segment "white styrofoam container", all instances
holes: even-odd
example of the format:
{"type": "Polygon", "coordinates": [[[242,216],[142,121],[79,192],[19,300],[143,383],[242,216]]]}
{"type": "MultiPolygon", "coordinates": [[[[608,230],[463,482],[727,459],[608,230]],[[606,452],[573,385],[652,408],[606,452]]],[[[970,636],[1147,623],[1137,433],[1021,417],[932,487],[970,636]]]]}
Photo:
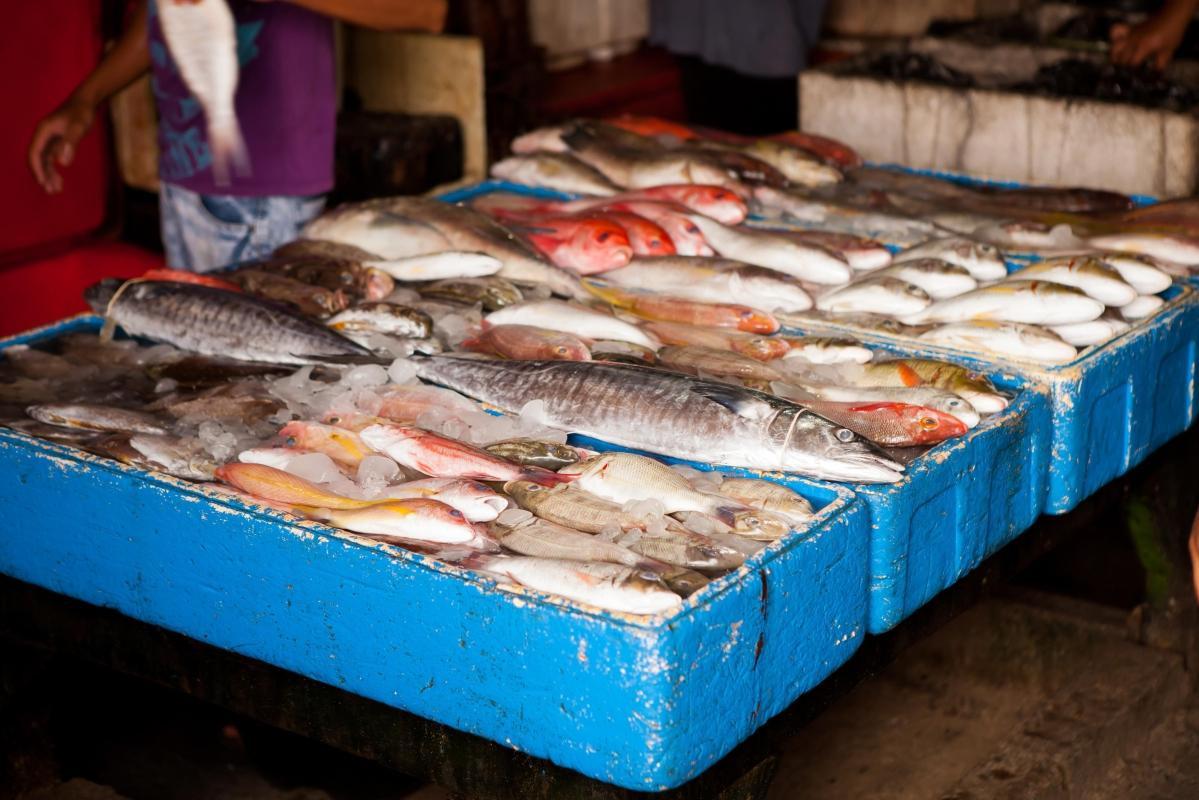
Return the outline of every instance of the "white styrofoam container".
{"type": "Polygon", "coordinates": [[[546,49],[547,65],[550,69],[566,68],[590,60],[605,60],[632,50],[648,35],[649,25],[648,0],[589,0],[585,2],[564,2],[560,0],[529,0],[528,7],[532,41],[546,49]]]}

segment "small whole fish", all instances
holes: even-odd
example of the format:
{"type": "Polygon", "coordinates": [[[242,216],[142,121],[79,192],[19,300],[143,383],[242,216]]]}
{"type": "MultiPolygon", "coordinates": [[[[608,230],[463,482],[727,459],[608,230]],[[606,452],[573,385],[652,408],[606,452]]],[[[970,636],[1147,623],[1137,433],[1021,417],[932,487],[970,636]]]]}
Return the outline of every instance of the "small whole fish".
{"type": "Polygon", "coordinates": [[[1059,337],[1070,345],[1078,347],[1085,347],[1105,342],[1117,335],[1120,331],[1116,324],[1111,320],[1102,317],[1095,320],[1068,325],[1053,326],[1050,330],[1059,337]]]}
{"type": "Polygon", "coordinates": [[[634,257],[648,257],[671,256],[676,252],[674,244],[665,230],[659,225],[643,217],[629,212],[616,210],[588,211],[588,216],[613,222],[620,226],[627,235],[634,257]]]}
{"type": "Polygon", "coordinates": [[[927,258],[932,258],[958,265],[966,269],[977,281],[990,281],[1001,280],[1007,276],[1006,265],[999,250],[992,246],[964,238],[955,237],[931,239],[902,251],[892,258],[896,263],[927,258]]]}
{"type": "Polygon", "coordinates": [[[498,544],[480,524],[469,522],[460,511],[440,501],[431,499],[400,499],[381,501],[365,507],[350,509],[307,508],[302,511],[308,517],[339,528],[370,536],[396,537],[403,540],[458,545],[492,552],[500,550],[498,544]]]}
{"type": "Polygon", "coordinates": [[[356,466],[374,450],[366,445],[356,433],[347,429],[317,422],[303,421],[292,421],[283,426],[279,433],[286,447],[303,451],[323,453],[339,464],[349,466],[356,466]]]}
{"type": "Polygon", "coordinates": [[[238,455],[238,461],[243,463],[256,464],[272,467],[287,472],[297,458],[307,454],[307,452],[286,447],[258,447],[241,451],[238,455]]]}
{"type": "Polygon", "coordinates": [[[922,258],[902,261],[884,269],[872,273],[872,275],[893,277],[922,288],[934,301],[959,295],[978,287],[978,282],[965,267],[938,259],[928,258],[922,258]]]}
{"type": "Polygon", "coordinates": [[[217,478],[250,495],[273,503],[329,509],[349,510],[367,507],[374,502],[346,497],[327,490],[316,484],[277,468],[263,464],[243,462],[230,462],[217,468],[214,473],[217,478]]]}
{"type": "Polygon", "coordinates": [[[1009,280],[1002,283],[981,287],[968,293],[936,302],[921,311],[904,316],[902,321],[909,324],[958,322],[974,320],[991,320],[1046,325],[1062,325],[1088,321],[1098,318],[1104,311],[1104,304],[1075,288],[1045,281],[1029,280],[1009,280]]]}
{"type": "Polygon", "coordinates": [[[815,305],[818,310],[835,314],[848,313],[871,313],[904,316],[917,314],[930,306],[930,295],[918,286],[895,277],[872,273],[867,277],[821,294],[815,299],[815,305]]]}
{"type": "Polygon", "coordinates": [[[837,254],[818,246],[797,241],[772,231],[742,227],[729,227],[701,215],[691,214],[687,217],[697,226],[707,241],[720,255],[747,263],[772,269],[812,283],[835,285],[851,280],[852,271],[848,263],[837,254]]]}
{"type": "Polygon", "coordinates": [[[242,288],[235,283],[210,275],[192,272],[187,270],[167,269],[149,269],[139,277],[145,280],[162,281],[172,281],[212,287],[229,291],[240,292],[242,288]]]}
{"type": "Polygon", "coordinates": [[[901,447],[935,444],[966,433],[967,427],[954,416],[930,408],[894,402],[834,402],[815,399],[804,399],[801,393],[789,393],[788,398],[804,404],[815,412],[858,433],[871,441],[884,446],[901,447]]]}
{"type": "Polygon", "coordinates": [[[745,220],[748,212],[746,201],[737,194],[724,186],[695,184],[671,184],[654,186],[630,192],[625,192],[612,199],[620,201],[648,200],[653,202],[674,203],[728,225],[736,225],[745,220]]]}
{"type": "Polygon", "coordinates": [[[541,484],[552,485],[566,481],[554,473],[534,467],[522,467],[469,444],[410,425],[374,425],[363,429],[360,433],[363,442],[375,450],[389,456],[398,463],[432,477],[446,477],[493,481],[527,480],[541,484]]]}
{"type": "Polygon", "coordinates": [[[327,357],[370,357],[370,351],[330,330],[320,323],[276,305],[246,295],[200,286],[169,282],[137,281],[125,284],[102,281],[86,289],[85,298],[94,310],[133,336],[140,336],[203,355],[277,364],[302,364],[318,362],[327,357]]]}
{"type": "Polygon", "coordinates": [[[1165,301],[1161,298],[1153,295],[1141,295],[1126,305],[1120,307],[1119,312],[1125,320],[1138,320],[1150,316],[1163,306],[1165,301]]]}
{"type": "Polygon", "coordinates": [[[1069,362],[1078,355],[1074,345],[1046,328],[1017,323],[976,320],[942,325],[920,334],[918,338],[929,343],[962,349],[983,351],[1014,358],[1057,364],[1069,362]]]}
{"type": "Polygon", "coordinates": [[[967,400],[949,391],[925,386],[840,386],[813,384],[790,377],[787,383],[801,387],[808,395],[835,402],[896,402],[930,408],[952,415],[964,424],[967,430],[977,426],[981,420],[979,413],[967,400]]]}
{"type": "Polygon", "coordinates": [[[463,278],[487,276],[495,274],[503,268],[503,263],[498,259],[484,252],[443,251],[436,253],[393,258],[368,262],[371,266],[387,274],[396,281],[404,282],[425,281],[453,278],[463,278]]]}
{"type": "Polygon", "coordinates": [[[568,333],[525,325],[490,325],[478,334],[463,341],[460,346],[469,351],[494,355],[504,358],[528,360],[539,359],[555,359],[588,360],[592,357],[585,342],[578,337],[568,333]]]}
{"type": "Polygon", "coordinates": [[[1084,256],[1051,257],[1029,265],[1016,272],[1016,276],[1023,279],[1044,281],[1077,288],[1107,306],[1120,307],[1133,301],[1137,295],[1136,290],[1124,281],[1115,269],[1096,258],[1084,256]]]}
{"type": "Polygon", "coordinates": [[[787,312],[805,311],[812,306],[811,298],[795,279],[776,271],[727,259],[677,256],[656,258],[636,258],[626,267],[605,274],[605,279],[624,287],[654,291],[700,302],[724,303],[732,299],[749,306],[770,311],[779,310],[787,312]]]}
{"type": "Polygon", "coordinates": [[[938,234],[939,229],[929,221],[899,214],[865,210],[848,204],[812,198],[800,193],[758,185],[753,191],[755,209],[763,218],[776,219],[829,231],[885,240],[898,245],[915,245],[938,234]]]}
{"type": "Polygon", "coordinates": [[[675,297],[654,293],[624,289],[606,282],[593,279],[583,279],[584,287],[601,300],[645,319],[673,322],[708,327],[728,328],[751,333],[771,334],[779,331],[779,322],[771,314],[743,305],[728,303],[699,302],[680,297],[675,297]]]}
{"type": "Polygon", "coordinates": [[[523,236],[540,252],[558,266],[583,275],[604,272],[627,265],[632,258],[634,252],[626,230],[614,221],[597,216],[545,216],[510,223],[511,229],[523,236]]]}
{"type": "Polygon", "coordinates": [[[597,536],[568,528],[533,516],[516,525],[505,525],[498,522],[489,527],[491,531],[505,548],[519,555],[534,557],[561,559],[576,561],[613,563],[650,571],[656,573],[668,569],[668,565],[648,559],[616,543],[607,541],[597,536]]]}
{"type": "Polygon", "coordinates": [[[715,376],[764,381],[780,380],[783,376],[780,372],[768,364],[729,350],[711,348],[695,345],[663,347],[657,354],[658,363],[667,368],[693,375],[702,373],[715,376]]]}
{"type": "Polygon", "coordinates": [[[1199,266],[1199,242],[1192,238],[1161,233],[1139,232],[1125,232],[1090,237],[1084,240],[1087,246],[1101,250],[1135,254],[1186,266],[1199,266]]]}
{"type": "Polygon", "coordinates": [[[395,281],[391,276],[380,270],[363,266],[371,257],[360,261],[319,257],[275,257],[265,261],[253,262],[254,268],[280,275],[331,291],[340,291],[354,300],[376,301],[385,298],[395,289],[395,281]]]}
{"type": "Polygon", "coordinates": [[[663,185],[691,183],[721,186],[731,188],[738,186],[738,180],[715,159],[702,154],[692,153],[677,153],[658,148],[644,149],[609,143],[591,124],[575,124],[559,136],[574,155],[597,169],[615,184],[628,189],[640,189],[663,185]]]}
{"type": "Polygon", "coordinates": [[[484,449],[490,453],[518,465],[536,467],[553,471],[557,471],[580,460],[581,456],[577,449],[568,445],[555,442],[528,438],[515,438],[486,445],[484,449]]]}
{"type": "Polygon", "coordinates": [[[217,464],[198,439],[187,437],[140,433],[129,437],[129,445],[145,459],[155,465],[158,470],[179,478],[198,481],[211,481],[214,477],[217,464]]]}
{"type": "Polygon", "coordinates": [[[231,170],[240,175],[249,175],[250,163],[236,113],[234,102],[239,74],[235,17],[224,0],[196,0],[184,3],[170,2],[155,5],[163,37],[181,77],[204,111],[214,182],[219,186],[229,185],[231,170]]]}
{"type": "Polygon", "coordinates": [[[750,336],[723,330],[705,328],[678,323],[657,321],[647,321],[643,327],[667,345],[695,345],[719,349],[731,350],[761,361],[768,361],[781,357],[789,351],[790,346],[782,337],[750,336]]]}
{"type": "Polygon", "coordinates": [[[768,139],[759,139],[746,146],[743,151],[748,155],[766,162],[781,172],[791,184],[814,188],[838,183],[844,179],[840,170],[825,163],[801,148],[795,147],[784,141],[768,139]]]}
{"type": "Polygon", "coordinates": [[[1139,295],[1156,295],[1168,289],[1172,283],[1172,278],[1153,258],[1123,253],[1105,253],[1100,256],[1101,260],[1116,270],[1124,281],[1131,285],[1139,295]]]}
{"type": "Polygon", "coordinates": [[[786,341],[790,349],[781,357],[787,361],[805,362],[811,364],[865,363],[873,359],[873,352],[856,339],[836,337],[804,336],[802,337],[787,337],[786,341]]]}
{"type": "Polygon", "coordinates": [[[891,265],[892,255],[883,243],[869,238],[831,231],[797,229],[786,231],[786,235],[794,239],[827,249],[841,256],[855,272],[873,271],[891,265]]]}
{"type": "Polygon", "coordinates": [[[433,333],[433,321],[427,313],[415,308],[380,301],[359,304],[338,313],[326,320],[326,324],[332,329],[345,334],[372,332],[402,338],[428,339],[433,333]]]}
{"type": "Polygon", "coordinates": [[[169,433],[167,424],[157,416],[140,411],[96,404],[78,403],[48,403],[29,406],[25,412],[33,419],[45,424],[68,428],[119,433],[133,433],[165,435],[169,433]]]}
{"type": "Polygon", "coordinates": [[[261,298],[277,301],[291,305],[309,316],[325,317],[347,308],[349,301],[345,294],[339,290],[332,291],[283,276],[257,269],[244,268],[230,273],[230,277],[244,291],[261,298]]]}
{"type": "Polygon", "coordinates": [[[793,490],[785,486],[767,481],[747,478],[726,477],[721,483],[718,490],[723,495],[742,504],[781,515],[797,523],[803,523],[809,520],[814,513],[810,502],[793,490]]]}
{"type": "Polygon", "coordinates": [[[636,326],[608,314],[581,306],[556,300],[539,300],[506,307],[488,315],[485,320],[489,326],[520,324],[560,331],[586,339],[596,339],[625,341],[655,349],[659,344],[645,332],[636,326]]]}
{"type": "Polygon", "coordinates": [[[491,522],[510,506],[508,499],[484,484],[472,480],[437,478],[428,478],[386,487],[379,496],[389,499],[433,499],[457,509],[469,522],[491,522]]]}
{"type": "Polygon", "coordinates": [[[377,391],[382,401],[377,416],[396,422],[414,422],[423,414],[433,410],[462,414],[473,413],[479,410],[474,402],[458,393],[438,387],[415,383],[406,385],[389,385],[381,388],[377,391]]]}
{"type": "Polygon", "coordinates": [[[657,360],[655,350],[627,342],[604,340],[592,341],[590,348],[593,360],[653,366],[657,360]]]}
{"type": "Polygon", "coordinates": [[[480,304],[484,310],[493,311],[523,301],[523,295],[519,288],[507,280],[494,276],[487,277],[447,279],[419,287],[417,291],[424,297],[470,304],[480,304]]]}
{"type": "Polygon", "coordinates": [[[987,414],[996,413],[1007,407],[1009,400],[996,390],[990,380],[959,365],[928,359],[908,358],[873,362],[861,366],[858,380],[862,385],[890,387],[915,387],[926,386],[946,390],[962,397],[979,412],[987,414]]]}
{"type": "Polygon", "coordinates": [[[526,587],[609,610],[631,614],[650,615],[667,613],[682,605],[682,599],[666,587],[654,573],[618,564],[543,558],[498,556],[470,558],[464,565],[504,577],[526,587]]]}
{"type": "Polygon", "coordinates": [[[714,252],[707,242],[699,228],[688,218],[686,207],[646,200],[631,200],[613,201],[605,204],[602,208],[632,213],[649,220],[661,227],[667,234],[674,245],[676,254],[680,256],[712,256],[714,252]]]}
{"type": "Polygon", "coordinates": [[[602,195],[614,195],[621,190],[600,171],[567,153],[547,152],[527,152],[522,154],[517,150],[517,155],[507,157],[493,164],[489,173],[494,177],[526,185],[579,194],[602,195]]]}

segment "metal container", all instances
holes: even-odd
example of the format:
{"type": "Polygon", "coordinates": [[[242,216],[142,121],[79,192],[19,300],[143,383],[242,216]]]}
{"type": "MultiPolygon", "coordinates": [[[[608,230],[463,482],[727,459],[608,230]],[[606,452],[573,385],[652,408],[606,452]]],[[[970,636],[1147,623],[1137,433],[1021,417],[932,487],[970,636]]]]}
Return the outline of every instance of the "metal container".
{"type": "MultiPolygon", "coordinates": [[[[735,572],[712,583],[667,616],[645,617],[614,613],[517,587],[411,552],[245,502],[208,486],[185,482],[0,428],[0,504],[6,519],[0,534],[0,572],[281,667],[558,763],[598,779],[642,791],[674,787],[694,777],[847,660],[862,641],[866,624],[867,516],[865,507],[845,488],[798,480],[787,481],[819,509],[810,526],[768,546],[735,572]]],[[[98,328],[99,319],[88,315],[0,342],[0,348],[98,328]]]]}

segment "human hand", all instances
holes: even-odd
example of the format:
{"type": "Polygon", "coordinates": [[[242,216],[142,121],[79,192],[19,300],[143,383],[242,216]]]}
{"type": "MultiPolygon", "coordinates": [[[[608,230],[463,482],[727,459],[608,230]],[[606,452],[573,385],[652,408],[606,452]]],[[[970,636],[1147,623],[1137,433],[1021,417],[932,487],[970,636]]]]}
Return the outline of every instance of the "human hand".
{"type": "Polygon", "coordinates": [[[1111,46],[1110,57],[1113,63],[1122,65],[1135,66],[1145,63],[1160,71],[1165,69],[1182,40],[1191,15],[1177,12],[1168,4],[1163,10],[1136,26],[1119,23],[1112,26],[1110,33],[1111,46]]]}
{"type": "Polygon", "coordinates": [[[78,143],[91,127],[94,119],[94,108],[88,104],[74,99],[69,101],[40,121],[35,129],[28,152],[28,162],[35,179],[48,194],[55,194],[62,191],[63,181],[54,164],[65,167],[72,162],[78,143]]]}

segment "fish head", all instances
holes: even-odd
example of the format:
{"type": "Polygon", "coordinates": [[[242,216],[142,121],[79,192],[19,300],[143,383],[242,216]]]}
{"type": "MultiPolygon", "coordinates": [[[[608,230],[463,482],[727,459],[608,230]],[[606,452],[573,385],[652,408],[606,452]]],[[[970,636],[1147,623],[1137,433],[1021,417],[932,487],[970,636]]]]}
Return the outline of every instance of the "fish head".
{"type": "Polygon", "coordinates": [[[590,352],[585,344],[575,336],[553,332],[546,335],[543,342],[541,355],[545,358],[555,360],[591,361],[592,357],[590,352]]]}
{"type": "Polygon", "coordinates": [[[777,338],[757,336],[758,337],[738,338],[732,340],[732,349],[738,353],[762,361],[769,361],[783,356],[790,348],[789,342],[781,338],[777,338]]]}
{"type": "Polygon", "coordinates": [[[950,384],[949,390],[963,398],[980,414],[993,414],[1003,411],[1010,402],[1006,396],[998,392],[990,380],[983,374],[963,370],[960,374],[954,376],[950,384]]]}
{"type": "Polygon", "coordinates": [[[578,262],[575,268],[580,272],[586,274],[611,270],[628,265],[634,254],[628,235],[620,225],[609,220],[598,218],[585,218],[574,225],[570,238],[572,257],[578,262]]]}
{"type": "Polygon", "coordinates": [[[508,495],[522,508],[532,510],[542,496],[550,491],[548,488],[532,481],[519,479],[506,482],[503,487],[504,493],[508,495]]]}
{"type": "Polygon", "coordinates": [[[964,434],[967,428],[963,422],[954,416],[928,407],[904,404],[897,404],[897,417],[913,442],[917,444],[934,444],[964,434]]]}
{"type": "Polygon", "coordinates": [[[743,198],[731,190],[719,185],[687,184],[676,188],[678,199],[685,205],[705,215],[725,224],[737,224],[743,220],[747,214],[747,206],[743,198]]]}
{"type": "Polygon", "coordinates": [[[119,288],[124,284],[124,280],[119,278],[105,278],[85,288],[83,295],[85,301],[95,314],[104,315],[107,311],[109,304],[119,288]]]}
{"type": "Polygon", "coordinates": [[[981,419],[978,411],[971,405],[969,401],[955,394],[944,392],[923,402],[923,406],[952,416],[963,424],[967,429],[971,429],[980,423],[981,419]]]}
{"type": "Polygon", "coordinates": [[[737,511],[732,514],[731,526],[735,532],[749,538],[772,541],[776,540],[787,534],[791,528],[790,523],[776,515],[756,509],[747,509],[737,511]]]}
{"type": "MultiPolygon", "coordinates": [[[[782,459],[783,468],[788,469],[795,465],[828,480],[867,483],[894,483],[902,478],[903,466],[887,457],[884,452],[854,431],[837,425],[806,410],[792,416],[783,444],[782,459]]],[[[781,413],[778,420],[786,420],[781,413]]]]}
{"type": "Polygon", "coordinates": [[[779,330],[779,323],[773,315],[750,307],[744,307],[737,312],[737,329],[744,332],[766,334],[771,334],[779,330]]]}

